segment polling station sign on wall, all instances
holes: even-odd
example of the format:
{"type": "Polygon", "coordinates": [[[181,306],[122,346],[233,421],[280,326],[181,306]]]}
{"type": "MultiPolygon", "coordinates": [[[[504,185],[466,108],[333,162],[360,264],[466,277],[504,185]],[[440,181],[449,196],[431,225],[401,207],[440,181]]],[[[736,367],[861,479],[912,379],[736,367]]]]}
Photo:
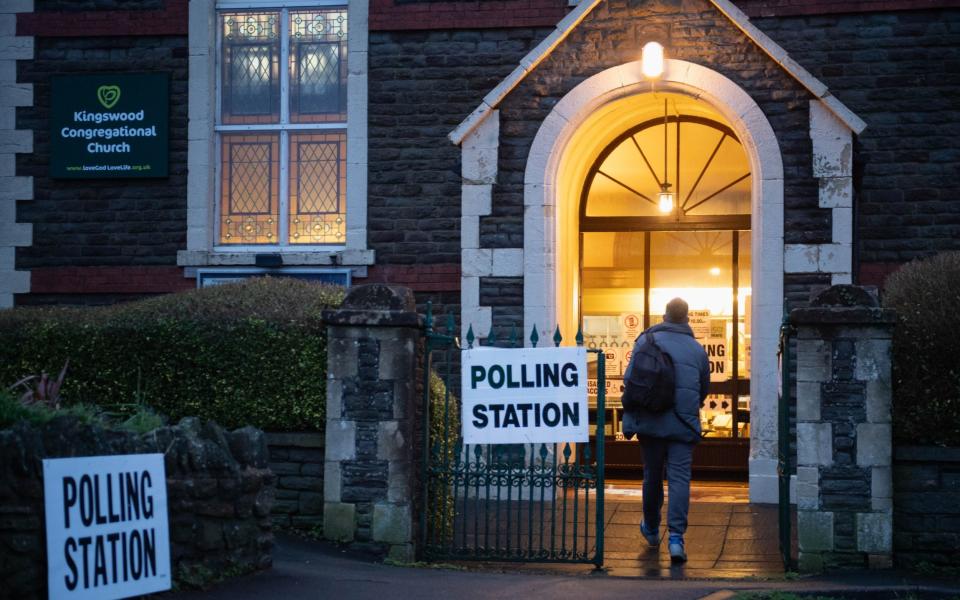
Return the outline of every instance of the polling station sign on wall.
{"type": "Polygon", "coordinates": [[[43,460],[45,519],[46,526],[49,598],[53,600],[121,598],[167,590],[171,587],[170,558],[165,470],[162,453],[54,459],[43,460]]]}
{"type": "Polygon", "coordinates": [[[168,175],[168,148],[169,78],[166,73],[112,73],[92,75],[58,76],[52,78],[50,176],[56,178],[109,178],[164,177],[168,175]]]}
{"type": "Polygon", "coordinates": [[[588,442],[587,381],[586,348],[533,348],[511,349],[483,348],[465,350],[462,355],[462,391],[463,399],[462,432],[464,444],[582,442],[588,442]]]}

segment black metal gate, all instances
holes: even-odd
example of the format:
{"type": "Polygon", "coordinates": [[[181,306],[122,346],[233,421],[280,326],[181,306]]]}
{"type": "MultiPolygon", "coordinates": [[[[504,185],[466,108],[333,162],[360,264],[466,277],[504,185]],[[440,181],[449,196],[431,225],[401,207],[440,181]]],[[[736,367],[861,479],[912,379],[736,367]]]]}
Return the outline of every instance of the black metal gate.
{"type": "MultiPolygon", "coordinates": [[[[422,485],[423,503],[420,538],[421,553],[425,559],[592,563],[599,567],[603,564],[604,496],[604,435],[605,404],[604,355],[597,350],[588,350],[588,357],[595,357],[597,384],[595,419],[598,443],[564,444],[462,444],[460,427],[459,370],[461,349],[452,314],[442,332],[435,329],[429,302],[425,319],[424,409],[424,430],[428,433],[423,455],[422,485]]],[[[484,346],[519,347],[523,344],[514,330],[504,344],[499,344],[492,330],[484,346]]],[[[528,338],[535,348],[540,339],[535,327],[528,338]]],[[[466,341],[470,349],[476,341],[471,326],[466,341]]],[[[558,327],[552,339],[556,347],[563,341],[558,327]]],[[[582,346],[582,335],[578,333],[576,343],[582,346]]]]}
{"type": "Polygon", "coordinates": [[[780,364],[780,387],[778,397],[778,462],[777,466],[779,495],[778,502],[778,515],[779,545],[785,571],[793,571],[791,521],[790,486],[790,426],[789,403],[793,386],[791,379],[792,360],[790,350],[790,339],[794,332],[785,313],[780,330],[778,357],[780,364]]]}

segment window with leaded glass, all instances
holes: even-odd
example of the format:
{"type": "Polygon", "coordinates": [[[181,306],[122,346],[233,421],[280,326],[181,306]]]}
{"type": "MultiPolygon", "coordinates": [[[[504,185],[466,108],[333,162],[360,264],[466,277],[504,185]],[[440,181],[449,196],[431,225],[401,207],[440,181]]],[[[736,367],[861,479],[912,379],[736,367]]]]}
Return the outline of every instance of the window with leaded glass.
{"type": "Polygon", "coordinates": [[[219,142],[218,241],[219,245],[345,245],[346,238],[347,29],[347,7],[301,8],[223,11],[219,13],[219,105],[217,129],[219,142]]]}

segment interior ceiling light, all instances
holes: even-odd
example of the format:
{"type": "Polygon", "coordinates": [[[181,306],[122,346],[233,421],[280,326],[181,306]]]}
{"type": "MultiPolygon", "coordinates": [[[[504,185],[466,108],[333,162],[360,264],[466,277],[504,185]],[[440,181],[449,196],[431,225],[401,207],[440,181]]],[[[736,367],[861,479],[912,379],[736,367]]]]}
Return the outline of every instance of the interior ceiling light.
{"type": "Polygon", "coordinates": [[[663,213],[671,213],[674,208],[674,195],[670,190],[671,185],[668,181],[668,150],[667,146],[668,122],[668,114],[667,99],[664,99],[664,174],[663,181],[660,185],[660,191],[658,194],[658,200],[659,210],[663,213]]]}

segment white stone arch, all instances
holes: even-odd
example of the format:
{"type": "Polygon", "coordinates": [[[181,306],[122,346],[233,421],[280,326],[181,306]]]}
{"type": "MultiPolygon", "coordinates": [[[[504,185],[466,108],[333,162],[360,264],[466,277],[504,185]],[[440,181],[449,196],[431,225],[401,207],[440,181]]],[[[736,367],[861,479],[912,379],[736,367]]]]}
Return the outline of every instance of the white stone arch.
{"type": "MultiPolygon", "coordinates": [[[[751,448],[749,465],[751,502],[777,502],[777,341],[783,306],[784,245],[783,167],[779,145],[773,130],[760,108],[747,93],[728,78],[706,67],[685,61],[668,59],[662,76],[655,84],[656,90],[681,93],[706,101],[725,117],[740,139],[750,160],[752,179],[751,224],[752,228],[752,307],[751,448]]],[[[643,77],[639,61],[610,68],[587,79],[565,95],[544,120],[531,146],[524,178],[524,332],[536,325],[539,331],[550,332],[558,321],[557,302],[559,292],[556,275],[559,234],[557,197],[560,163],[568,143],[581,124],[599,108],[614,100],[651,90],[651,82],[643,77]]]]}

